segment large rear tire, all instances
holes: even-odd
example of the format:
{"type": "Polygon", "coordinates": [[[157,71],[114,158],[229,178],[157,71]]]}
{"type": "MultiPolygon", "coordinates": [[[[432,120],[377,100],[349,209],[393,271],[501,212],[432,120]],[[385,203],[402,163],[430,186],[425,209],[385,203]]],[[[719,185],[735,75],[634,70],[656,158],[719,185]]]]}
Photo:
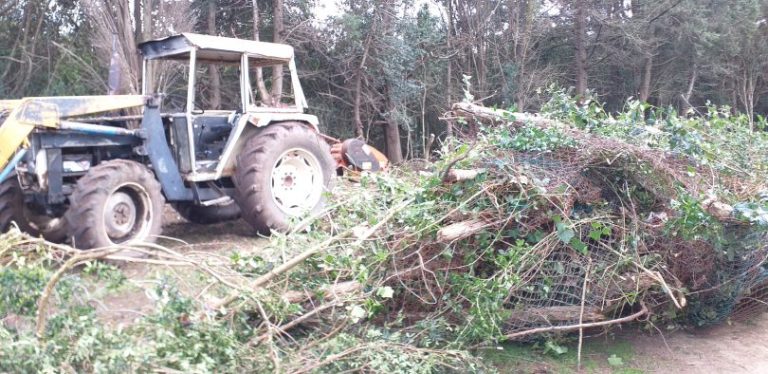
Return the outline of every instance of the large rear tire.
{"type": "Polygon", "coordinates": [[[143,242],[154,242],[161,233],[164,201],[160,185],[151,171],[143,165],[136,162],[125,160],[112,160],[100,164],[90,169],[87,174],[79,179],[76,187],[70,198],[70,208],[65,217],[73,239],[73,246],[82,249],[90,249],[106,247],[121,244],[125,245],[143,242]]]}
{"type": "Polygon", "coordinates": [[[230,201],[228,204],[220,205],[204,206],[185,202],[172,204],[175,210],[185,219],[190,222],[198,224],[213,224],[235,220],[240,217],[240,208],[234,201],[230,201]]]}
{"type": "Polygon", "coordinates": [[[24,202],[24,196],[20,185],[17,178],[13,176],[0,183],[0,233],[7,232],[10,228],[13,221],[20,230],[33,236],[42,236],[47,240],[54,242],[63,242],[66,237],[66,225],[62,219],[48,216],[36,213],[33,209],[24,202]]]}
{"type": "Polygon", "coordinates": [[[317,211],[322,205],[324,193],[330,190],[335,164],[331,156],[329,146],[314,132],[304,124],[295,122],[288,122],[270,125],[253,134],[246,142],[241,153],[237,158],[234,182],[235,186],[235,199],[240,207],[244,219],[260,234],[268,235],[272,231],[285,232],[290,229],[290,220],[301,215],[317,211]]]}

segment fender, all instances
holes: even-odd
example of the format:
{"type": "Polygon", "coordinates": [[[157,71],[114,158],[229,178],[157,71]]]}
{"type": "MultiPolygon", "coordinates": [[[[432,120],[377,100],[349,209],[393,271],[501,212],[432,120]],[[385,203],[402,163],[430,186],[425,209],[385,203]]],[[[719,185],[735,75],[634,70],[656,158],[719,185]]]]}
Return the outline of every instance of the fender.
{"type": "Polygon", "coordinates": [[[212,179],[218,179],[224,176],[231,176],[234,172],[234,156],[240,152],[247,137],[246,134],[251,132],[248,127],[260,128],[268,126],[276,123],[292,121],[305,123],[317,133],[319,133],[319,121],[317,117],[313,115],[298,113],[246,113],[237,119],[235,129],[231,132],[226,144],[225,148],[212,179]]]}

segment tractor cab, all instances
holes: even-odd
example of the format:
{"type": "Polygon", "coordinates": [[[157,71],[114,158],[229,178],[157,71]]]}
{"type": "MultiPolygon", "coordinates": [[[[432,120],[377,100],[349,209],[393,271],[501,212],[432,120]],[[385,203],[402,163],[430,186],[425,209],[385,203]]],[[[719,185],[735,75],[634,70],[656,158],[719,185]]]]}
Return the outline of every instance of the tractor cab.
{"type": "Polygon", "coordinates": [[[142,95],[160,95],[162,117],[170,130],[171,142],[177,145],[174,156],[185,179],[190,182],[217,180],[231,175],[233,168],[233,157],[241,147],[244,133],[269,124],[287,120],[304,122],[317,132],[318,118],[303,113],[307,104],[296,70],[293,46],[190,33],[184,33],[161,39],[144,42],[138,46],[143,59],[142,70],[142,95]],[[218,80],[216,87],[211,83],[218,80]]]}

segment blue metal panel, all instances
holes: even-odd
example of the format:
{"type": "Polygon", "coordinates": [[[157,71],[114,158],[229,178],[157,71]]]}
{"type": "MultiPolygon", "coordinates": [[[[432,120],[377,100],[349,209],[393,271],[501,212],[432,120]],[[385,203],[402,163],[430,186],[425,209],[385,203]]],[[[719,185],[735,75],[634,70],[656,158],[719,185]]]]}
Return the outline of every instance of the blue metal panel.
{"type": "Polygon", "coordinates": [[[155,173],[161,184],[167,201],[200,201],[211,200],[222,196],[219,192],[211,188],[187,188],[185,185],[168,143],[158,107],[148,105],[145,108],[142,126],[145,131],[146,135],[145,147],[155,173]]]}
{"type": "Polygon", "coordinates": [[[17,163],[23,158],[27,151],[26,149],[20,149],[2,171],[0,174],[0,182],[4,181],[15,169],[17,163]]]}
{"type": "Polygon", "coordinates": [[[186,188],[179,170],[168,143],[163,126],[158,106],[146,105],[142,122],[142,128],[145,129],[146,139],[146,149],[156,175],[160,182],[167,200],[172,201],[176,201],[193,200],[193,195],[191,189],[186,188]]]}
{"type": "Polygon", "coordinates": [[[94,135],[64,131],[58,131],[54,132],[49,132],[33,133],[31,139],[39,139],[37,147],[47,149],[53,148],[94,147],[127,146],[134,146],[142,144],[142,139],[137,136],[131,136],[117,135],[113,136],[99,135],[94,135]]]}

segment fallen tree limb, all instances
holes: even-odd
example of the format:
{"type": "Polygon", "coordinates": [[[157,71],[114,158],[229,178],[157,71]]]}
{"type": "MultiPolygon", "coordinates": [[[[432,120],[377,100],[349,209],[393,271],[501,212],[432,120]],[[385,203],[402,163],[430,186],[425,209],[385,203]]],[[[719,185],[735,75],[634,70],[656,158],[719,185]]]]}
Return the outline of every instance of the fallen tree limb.
{"type": "MultiPolygon", "coordinates": [[[[322,287],[320,291],[323,291],[323,300],[341,299],[345,296],[362,289],[362,284],[356,281],[346,281],[322,287]]],[[[292,291],[294,290],[285,292],[282,296],[283,300],[290,303],[295,303],[302,302],[313,297],[311,293],[300,291],[292,291]]]]}
{"type": "MultiPolygon", "coordinates": [[[[347,238],[352,234],[352,230],[348,230],[338,235],[332,237],[302,253],[257,278],[250,286],[251,290],[254,291],[261,288],[277,276],[286,272],[292,269],[309,258],[325,250],[337,241],[347,238]]],[[[398,206],[390,210],[378,223],[367,230],[351,245],[355,246],[361,244],[370,237],[390,220],[400,211],[410,205],[414,199],[409,199],[398,206]]],[[[214,311],[230,304],[242,296],[240,292],[234,292],[211,307],[214,311]]]]}
{"type": "Polygon", "coordinates": [[[41,294],[38,304],[36,323],[36,335],[38,340],[42,340],[44,335],[47,318],[48,301],[52,294],[56,285],[63,275],[67,271],[81,263],[90,260],[101,259],[123,249],[119,247],[115,247],[78,253],[65,262],[52,276],[46,285],[41,294]]]}
{"type": "MultiPolygon", "coordinates": [[[[514,310],[508,321],[518,322],[558,322],[579,320],[582,309],[580,305],[575,305],[571,306],[557,306],[537,308],[528,308],[520,310],[514,310]]],[[[602,321],[606,318],[599,307],[584,307],[582,321],[602,321]]]]}
{"type": "MultiPolygon", "coordinates": [[[[581,329],[607,326],[617,324],[633,321],[649,313],[649,311],[643,303],[641,310],[628,316],[612,320],[580,324],[559,326],[553,326],[537,328],[504,335],[501,340],[510,340],[525,336],[551,332],[566,332],[575,331],[581,329]]],[[[471,347],[471,349],[481,348],[488,343],[481,343],[471,347]]]]}
{"type": "Polygon", "coordinates": [[[551,122],[542,117],[533,114],[507,111],[506,110],[490,108],[471,103],[460,102],[452,105],[452,111],[454,116],[470,120],[479,120],[483,122],[491,124],[521,121],[534,122],[538,123],[551,122]]]}
{"type": "Polygon", "coordinates": [[[473,180],[479,175],[487,171],[484,169],[474,169],[470,170],[460,169],[449,169],[445,174],[443,181],[445,183],[452,183],[469,180],[473,180]]]}
{"type": "Polygon", "coordinates": [[[456,240],[465,238],[483,230],[488,224],[487,220],[477,219],[471,219],[471,220],[453,223],[438,230],[437,235],[437,240],[444,243],[448,243],[456,240]]]}

